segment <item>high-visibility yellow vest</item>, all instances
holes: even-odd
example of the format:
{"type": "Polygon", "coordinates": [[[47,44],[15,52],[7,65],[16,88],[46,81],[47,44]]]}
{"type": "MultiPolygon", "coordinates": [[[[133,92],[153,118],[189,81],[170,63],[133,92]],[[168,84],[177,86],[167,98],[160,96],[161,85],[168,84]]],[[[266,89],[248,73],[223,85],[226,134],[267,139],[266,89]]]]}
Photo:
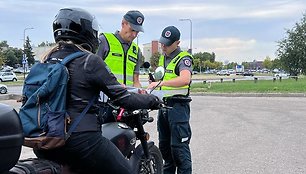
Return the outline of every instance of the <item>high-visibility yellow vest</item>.
{"type": "MultiPolygon", "coordinates": [[[[187,56],[193,59],[192,55],[185,51],[182,51],[184,52],[180,52],[175,58],[173,58],[167,66],[165,72],[165,76],[164,74],[163,80],[167,81],[175,78],[179,76],[175,74],[175,68],[182,58],[187,56]]],[[[190,84],[180,87],[174,87],[162,86],[160,89],[164,91],[165,97],[169,97],[175,95],[189,95],[190,84]]],[[[165,56],[163,55],[161,55],[159,61],[159,66],[165,67],[165,56]]]]}
{"type": "Polygon", "coordinates": [[[137,63],[138,59],[138,56],[139,48],[133,41],[127,52],[128,53],[125,53],[122,45],[120,42],[113,33],[103,33],[105,37],[109,44],[109,52],[104,61],[108,66],[116,77],[119,82],[128,86],[132,86],[133,84],[133,80],[134,68],[137,63]]]}

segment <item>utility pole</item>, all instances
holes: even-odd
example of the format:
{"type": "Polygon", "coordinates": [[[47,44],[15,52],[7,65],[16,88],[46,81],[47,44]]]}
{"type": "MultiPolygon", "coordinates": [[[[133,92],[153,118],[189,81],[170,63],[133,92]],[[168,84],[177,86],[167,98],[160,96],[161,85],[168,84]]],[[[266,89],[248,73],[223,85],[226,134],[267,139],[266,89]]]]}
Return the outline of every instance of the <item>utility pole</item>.
{"type": "Polygon", "coordinates": [[[23,42],[23,49],[24,47],[23,53],[23,57],[22,61],[24,73],[24,81],[25,79],[25,71],[27,60],[27,58],[25,50],[26,42],[26,38],[25,34],[26,30],[35,29],[32,27],[28,28],[25,28],[23,34],[24,41],[23,42]]]}
{"type": "Polygon", "coordinates": [[[192,54],[192,20],[188,18],[186,19],[179,19],[179,21],[189,21],[190,23],[190,44],[189,53],[192,54]]]}

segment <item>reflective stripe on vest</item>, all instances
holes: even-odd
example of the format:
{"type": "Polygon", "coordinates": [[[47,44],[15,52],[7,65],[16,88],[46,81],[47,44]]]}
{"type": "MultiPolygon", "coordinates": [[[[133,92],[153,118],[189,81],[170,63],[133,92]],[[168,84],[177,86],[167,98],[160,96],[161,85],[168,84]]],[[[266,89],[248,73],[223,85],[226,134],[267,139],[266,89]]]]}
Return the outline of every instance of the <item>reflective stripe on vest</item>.
{"type": "MultiPolygon", "coordinates": [[[[184,51],[182,52],[180,52],[177,56],[173,58],[167,66],[165,71],[165,75],[163,79],[165,81],[173,79],[177,77],[179,76],[175,74],[175,69],[177,65],[183,57],[190,57],[192,60],[193,58],[188,52],[184,51]]],[[[164,91],[165,97],[169,97],[175,95],[188,95],[189,93],[189,91],[190,85],[184,85],[186,86],[178,87],[174,87],[162,86],[160,89],[164,91]]],[[[159,66],[166,67],[164,66],[165,58],[162,54],[159,60],[159,66]]]]}
{"type": "Polygon", "coordinates": [[[105,57],[105,62],[111,70],[112,72],[116,77],[119,82],[128,86],[132,86],[133,85],[133,81],[134,67],[137,65],[139,48],[133,41],[130,47],[127,51],[127,54],[125,53],[122,45],[120,42],[113,33],[103,33],[106,39],[109,44],[109,52],[106,58],[105,57]]]}

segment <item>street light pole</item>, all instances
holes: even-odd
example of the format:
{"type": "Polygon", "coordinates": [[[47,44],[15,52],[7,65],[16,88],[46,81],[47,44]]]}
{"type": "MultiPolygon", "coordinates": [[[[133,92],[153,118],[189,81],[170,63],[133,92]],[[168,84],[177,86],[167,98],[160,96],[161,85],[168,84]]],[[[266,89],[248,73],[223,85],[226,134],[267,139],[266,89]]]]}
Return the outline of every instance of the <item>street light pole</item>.
{"type": "Polygon", "coordinates": [[[179,19],[179,21],[189,21],[190,23],[190,54],[192,54],[192,20],[188,18],[186,19],[179,19]]]}
{"type": "Polygon", "coordinates": [[[23,52],[24,52],[22,61],[24,72],[24,80],[25,78],[25,70],[26,66],[25,68],[26,62],[26,55],[25,48],[26,44],[26,40],[25,36],[26,38],[25,34],[26,30],[35,29],[32,27],[28,28],[25,28],[23,34],[23,40],[24,38],[23,44],[23,48],[24,48],[23,52]]]}

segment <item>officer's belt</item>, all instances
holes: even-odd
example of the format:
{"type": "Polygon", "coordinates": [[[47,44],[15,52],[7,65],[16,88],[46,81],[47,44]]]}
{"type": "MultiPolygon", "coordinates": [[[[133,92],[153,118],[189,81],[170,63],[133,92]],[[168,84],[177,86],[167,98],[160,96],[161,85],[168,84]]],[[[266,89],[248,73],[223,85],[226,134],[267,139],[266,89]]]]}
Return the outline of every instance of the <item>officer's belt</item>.
{"type": "Polygon", "coordinates": [[[164,103],[168,106],[172,106],[176,103],[188,103],[192,101],[191,97],[187,96],[177,95],[179,96],[164,97],[163,99],[164,103]]]}

